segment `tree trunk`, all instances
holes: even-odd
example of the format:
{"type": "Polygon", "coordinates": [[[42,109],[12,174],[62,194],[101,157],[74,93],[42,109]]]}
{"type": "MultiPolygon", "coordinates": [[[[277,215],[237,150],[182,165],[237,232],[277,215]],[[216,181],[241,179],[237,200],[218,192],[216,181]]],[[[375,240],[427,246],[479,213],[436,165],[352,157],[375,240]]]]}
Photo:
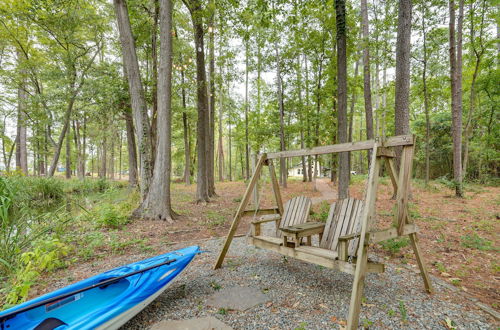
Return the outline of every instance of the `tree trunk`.
{"type": "Polygon", "coordinates": [[[141,178],[140,182],[141,194],[142,198],[144,199],[148,191],[152,174],[153,167],[152,158],[153,160],[152,150],[151,131],[143,89],[134,41],[129,19],[127,6],[125,0],[114,0],[114,2],[122,48],[122,54],[124,66],[127,75],[132,108],[137,133],[139,148],[140,174],[141,178]]]}
{"type": "Polygon", "coordinates": [[[423,47],[423,64],[422,77],[424,100],[424,108],[426,123],[425,151],[425,183],[427,186],[429,181],[430,163],[430,126],[429,103],[429,95],[427,85],[427,46],[426,33],[425,18],[426,14],[425,5],[423,6],[422,21],[423,47]]]}
{"type": "MultiPolygon", "coordinates": [[[[224,148],[223,141],[223,112],[224,98],[223,83],[221,79],[219,86],[219,103],[218,126],[218,173],[219,181],[222,182],[224,181],[224,153],[223,146],[224,148]]],[[[222,78],[222,62],[219,67],[219,71],[222,78]]],[[[222,50],[219,48],[219,54],[222,54],[222,50]]],[[[222,26],[221,28],[221,34],[222,32],[222,26]]]]}
{"type": "Polygon", "coordinates": [[[215,152],[215,43],[214,39],[215,31],[214,21],[215,11],[215,0],[210,0],[209,6],[210,8],[210,15],[208,24],[209,26],[209,99],[209,108],[208,143],[207,162],[208,184],[208,193],[210,197],[216,196],[215,187],[215,162],[214,158],[215,152]]]}
{"type": "Polygon", "coordinates": [[[450,0],[449,4],[450,16],[449,28],[450,44],[450,75],[452,96],[451,100],[452,114],[452,126],[453,148],[453,170],[456,189],[455,193],[457,197],[463,197],[462,182],[462,166],[461,162],[462,140],[462,117],[461,86],[461,64],[462,38],[463,4],[463,0],[460,0],[460,11],[458,21],[458,29],[456,37],[455,34],[455,5],[454,0],[450,0]]]}
{"type": "MultiPolygon", "coordinates": [[[[64,120],[64,124],[57,144],[52,162],[49,170],[47,176],[52,177],[56,170],[62,147],[64,140],[70,125],[70,119],[76,97],[76,90],[73,95],[70,99],[67,107],[64,120]]],[[[70,88],[74,89],[74,82],[70,88]]]]}
{"type": "MultiPolygon", "coordinates": [[[[411,23],[411,17],[412,5],[411,0],[399,0],[398,23],[396,53],[396,66],[395,89],[395,134],[400,135],[409,134],[410,131],[409,120],[410,66],[411,23]]],[[[397,158],[396,165],[399,170],[399,165],[402,148],[396,148],[396,154],[397,158]]]]}
{"type": "Polygon", "coordinates": [[[250,179],[249,150],[249,139],[248,122],[249,124],[248,115],[249,110],[248,87],[249,65],[249,40],[246,40],[245,43],[245,166],[246,180],[250,179]]]}
{"type": "Polygon", "coordinates": [[[28,175],[27,152],[27,131],[25,123],[25,119],[24,110],[20,109],[25,107],[22,105],[26,99],[26,93],[19,88],[19,95],[23,94],[23,97],[19,96],[18,114],[17,123],[17,137],[15,141],[16,148],[16,168],[21,171],[24,175],[28,175]]]}
{"type": "Polygon", "coordinates": [[[135,137],[134,131],[133,118],[130,109],[125,109],[124,114],[125,119],[127,140],[128,160],[128,174],[129,178],[128,180],[130,188],[137,186],[137,157],[135,137]]]}
{"type": "Polygon", "coordinates": [[[475,63],[470,90],[470,105],[466,123],[464,130],[464,151],[462,172],[462,176],[466,178],[469,155],[469,140],[472,134],[472,118],[475,111],[476,103],[476,82],[479,72],[482,59],[485,49],[483,43],[484,20],[486,9],[486,1],[482,0],[481,24],[479,30],[479,51],[476,47],[475,40],[474,17],[474,10],[473,3],[469,3],[469,10],[471,19],[470,22],[470,42],[472,47],[472,51],[475,57],[475,63]]]}
{"type": "Polygon", "coordinates": [[[65,175],[66,179],[70,179],[71,177],[71,125],[68,125],[68,130],[66,134],[66,140],[65,144],[66,148],[66,156],[65,175]]]}
{"type": "MultiPolygon", "coordinates": [[[[16,168],[21,171],[24,175],[28,175],[27,147],[27,139],[26,116],[27,104],[26,104],[28,96],[27,92],[25,90],[25,70],[21,68],[20,72],[21,80],[18,87],[18,110],[17,123],[16,164],[16,168]]],[[[18,63],[20,64],[21,55],[18,51],[18,63]]]]}
{"type": "MultiPolygon", "coordinates": [[[[337,34],[337,111],[338,127],[337,134],[339,143],[344,143],[348,142],[347,122],[347,66],[346,25],[345,0],[335,0],[337,34]]],[[[343,152],[339,154],[339,169],[338,192],[338,199],[344,199],[349,197],[349,179],[350,175],[349,164],[349,152],[343,152]]]]}
{"type": "Polygon", "coordinates": [[[112,127],[111,138],[111,143],[110,150],[111,152],[109,164],[109,176],[111,180],[114,180],[115,178],[115,161],[114,163],[115,155],[115,140],[116,134],[115,129],[116,128],[112,127]]]}
{"type": "Polygon", "coordinates": [[[369,42],[369,24],[368,17],[367,0],[361,0],[361,16],[362,24],[363,46],[363,62],[364,84],[365,115],[366,117],[366,135],[367,139],[374,139],[373,120],[373,113],[371,95],[371,88],[370,65],[369,42]]]}
{"type": "MultiPolygon", "coordinates": [[[[277,91],[279,107],[280,117],[280,151],[285,151],[286,149],[285,143],[284,124],[284,113],[283,94],[283,90],[281,78],[281,67],[279,50],[277,44],[275,44],[276,55],[277,67],[277,83],[278,91],[277,91]]],[[[287,187],[287,177],[286,158],[280,158],[280,181],[281,185],[285,188],[287,187]]]]}
{"type": "MultiPolygon", "coordinates": [[[[300,138],[301,148],[303,149],[305,148],[304,125],[303,118],[303,114],[304,106],[302,96],[302,86],[301,69],[300,54],[297,58],[297,92],[299,101],[298,106],[297,112],[299,116],[300,134],[300,138]]],[[[308,181],[307,173],[306,156],[301,156],[303,183],[308,181]]]]}
{"type": "Polygon", "coordinates": [[[171,222],[173,221],[173,213],[171,209],[170,183],[171,171],[171,94],[172,72],[172,4],[171,0],[160,0],[160,58],[158,82],[158,130],[160,133],[158,137],[153,175],[148,194],[140,208],[142,209],[141,215],[145,218],[164,220],[171,222]]]}
{"type": "Polygon", "coordinates": [[[152,161],[154,164],[154,160],[156,149],[158,129],[158,99],[157,95],[158,85],[158,67],[157,44],[157,39],[158,27],[159,13],[160,9],[159,0],[153,0],[154,7],[153,24],[151,34],[151,49],[152,71],[152,101],[153,109],[152,107],[151,129],[152,153],[153,157],[152,161]]]}
{"type": "Polygon", "coordinates": [[[182,86],[181,88],[182,98],[183,114],[182,112],[183,126],[184,152],[185,163],[184,172],[184,180],[186,185],[191,185],[191,173],[190,169],[191,165],[190,159],[191,155],[190,142],[189,126],[187,114],[186,94],[185,85],[185,77],[184,70],[181,70],[181,80],[182,86]]]}
{"type": "MultiPolygon", "coordinates": [[[[306,145],[309,149],[310,146],[311,140],[311,127],[310,118],[309,85],[309,75],[307,58],[305,54],[304,55],[304,63],[305,75],[306,97],[306,120],[307,130],[306,128],[307,138],[306,145]]],[[[308,156],[307,160],[308,176],[308,181],[312,183],[312,157],[308,156]]]]}
{"type": "Polygon", "coordinates": [[[105,134],[102,139],[101,146],[101,163],[98,173],[99,171],[99,178],[104,179],[106,179],[107,171],[107,139],[105,134]]]}
{"type": "Polygon", "coordinates": [[[194,29],[195,46],[196,52],[197,76],[197,104],[198,112],[197,135],[197,155],[198,153],[197,187],[196,198],[197,202],[209,202],[208,179],[208,158],[207,153],[208,149],[209,131],[208,124],[209,114],[207,96],[207,90],[205,64],[204,47],[204,37],[202,16],[202,6],[200,0],[183,0],[190,11],[194,29]]]}
{"type": "MultiPolygon", "coordinates": [[[[349,142],[353,142],[353,133],[354,117],[354,113],[357,96],[357,92],[356,85],[355,83],[351,92],[351,101],[349,119],[348,141],[349,142]]],[[[359,69],[359,61],[357,60],[355,61],[354,80],[355,82],[357,81],[359,69]]],[[[353,154],[349,153],[349,169],[353,168],[352,165],[352,155],[353,154]]]]}

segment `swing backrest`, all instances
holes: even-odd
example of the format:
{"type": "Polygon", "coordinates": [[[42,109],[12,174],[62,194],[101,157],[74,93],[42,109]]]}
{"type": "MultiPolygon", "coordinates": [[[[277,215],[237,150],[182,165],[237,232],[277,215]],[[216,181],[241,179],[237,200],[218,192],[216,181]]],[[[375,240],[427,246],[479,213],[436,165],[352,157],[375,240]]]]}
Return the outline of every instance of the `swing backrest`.
{"type": "MultiPolygon", "coordinates": [[[[355,233],[361,232],[361,222],[360,220],[364,205],[364,201],[351,198],[348,198],[339,200],[331,205],[320,245],[321,248],[337,251],[339,241],[339,237],[355,233]]],[[[354,256],[360,239],[356,238],[349,241],[348,253],[350,256],[354,256]]]]}
{"type": "Polygon", "coordinates": [[[279,224],[276,236],[281,238],[283,235],[279,228],[297,225],[307,222],[311,207],[312,203],[311,199],[305,196],[297,196],[287,201],[284,206],[284,212],[279,224]]]}

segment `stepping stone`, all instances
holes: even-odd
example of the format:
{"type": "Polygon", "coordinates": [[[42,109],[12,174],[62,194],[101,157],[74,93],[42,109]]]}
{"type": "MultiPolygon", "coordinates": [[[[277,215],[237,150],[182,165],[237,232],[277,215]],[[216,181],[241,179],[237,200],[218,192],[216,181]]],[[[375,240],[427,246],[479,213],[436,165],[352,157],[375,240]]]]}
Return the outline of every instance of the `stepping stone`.
{"type": "Polygon", "coordinates": [[[201,318],[192,319],[184,320],[167,320],[161,321],[155,324],[151,328],[151,330],[232,330],[232,328],[222,322],[214,317],[205,317],[201,318]]]}
{"type": "Polygon", "coordinates": [[[259,289],[250,287],[239,286],[235,287],[225,288],[210,296],[207,302],[207,305],[217,308],[223,308],[231,310],[245,311],[255,306],[266,302],[269,300],[267,296],[262,293],[259,289]]]}

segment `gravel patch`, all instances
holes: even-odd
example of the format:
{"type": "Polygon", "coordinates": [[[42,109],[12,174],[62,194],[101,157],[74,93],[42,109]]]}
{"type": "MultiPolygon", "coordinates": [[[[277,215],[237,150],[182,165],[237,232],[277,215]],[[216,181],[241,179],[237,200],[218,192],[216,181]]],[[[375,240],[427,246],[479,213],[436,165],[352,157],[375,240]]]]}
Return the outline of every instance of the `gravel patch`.
{"type": "MultiPolygon", "coordinates": [[[[282,256],[276,253],[247,245],[244,237],[234,239],[222,269],[212,270],[222,242],[221,238],[200,242],[201,248],[208,252],[198,256],[169,289],[134,318],[124,325],[123,329],[145,329],[162,320],[179,320],[213,316],[235,329],[324,329],[339,328],[347,318],[353,276],[282,256]],[[206,306],[209,298],[220,289],[235,286],[247,286],[258,288],[268,297],[268,301],[243,312],[220,310],[206,306]]],[[[381,274],[368,274],[365,283],[365,298],[361,309],[360,324],[375,329],[445,329],[446,320],[451,321],[457,329],[496,329],[499,323],[477,308],[472,302],[444,285],[442,281],[433,281],[437,293],[430,295],[425,293],[421,277],[413,271],[386,263],[386,272],[381,274]]],[[[183,246],[172,246],[172,251],[183,246]]]]}

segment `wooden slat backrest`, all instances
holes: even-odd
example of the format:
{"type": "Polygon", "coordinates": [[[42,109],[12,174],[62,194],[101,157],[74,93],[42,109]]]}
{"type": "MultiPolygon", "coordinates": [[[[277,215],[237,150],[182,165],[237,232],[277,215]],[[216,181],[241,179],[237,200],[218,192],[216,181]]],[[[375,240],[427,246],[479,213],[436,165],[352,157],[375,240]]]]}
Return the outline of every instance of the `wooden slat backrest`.
{"type": "MultiPolygon", "coordinates": [[[[299,196],[291,199],[285,204],[284,209],[284,213],[279,225],[278,228],[281,228],[301,224],[307,221],[312,203],[310,198],[303,196],[299,196]]],[[[279,237],[283,236],[280,230],[277,230],[276,236],[279,237]]]]}
{"type": "MultiPolygon", "coordinates": [[[[320,247],[323,248],[336,251],[338,247],[339,237],[355,233],[360,231],[360,216],[364,205],[363,201],[352,198],[345,199],[342,199],[331,205],[322,239],[320,243],[320,247]]],[[[349,255],[354,255],[358,243],[358,239],[350,241],[349,246],[349,255]]]]}

